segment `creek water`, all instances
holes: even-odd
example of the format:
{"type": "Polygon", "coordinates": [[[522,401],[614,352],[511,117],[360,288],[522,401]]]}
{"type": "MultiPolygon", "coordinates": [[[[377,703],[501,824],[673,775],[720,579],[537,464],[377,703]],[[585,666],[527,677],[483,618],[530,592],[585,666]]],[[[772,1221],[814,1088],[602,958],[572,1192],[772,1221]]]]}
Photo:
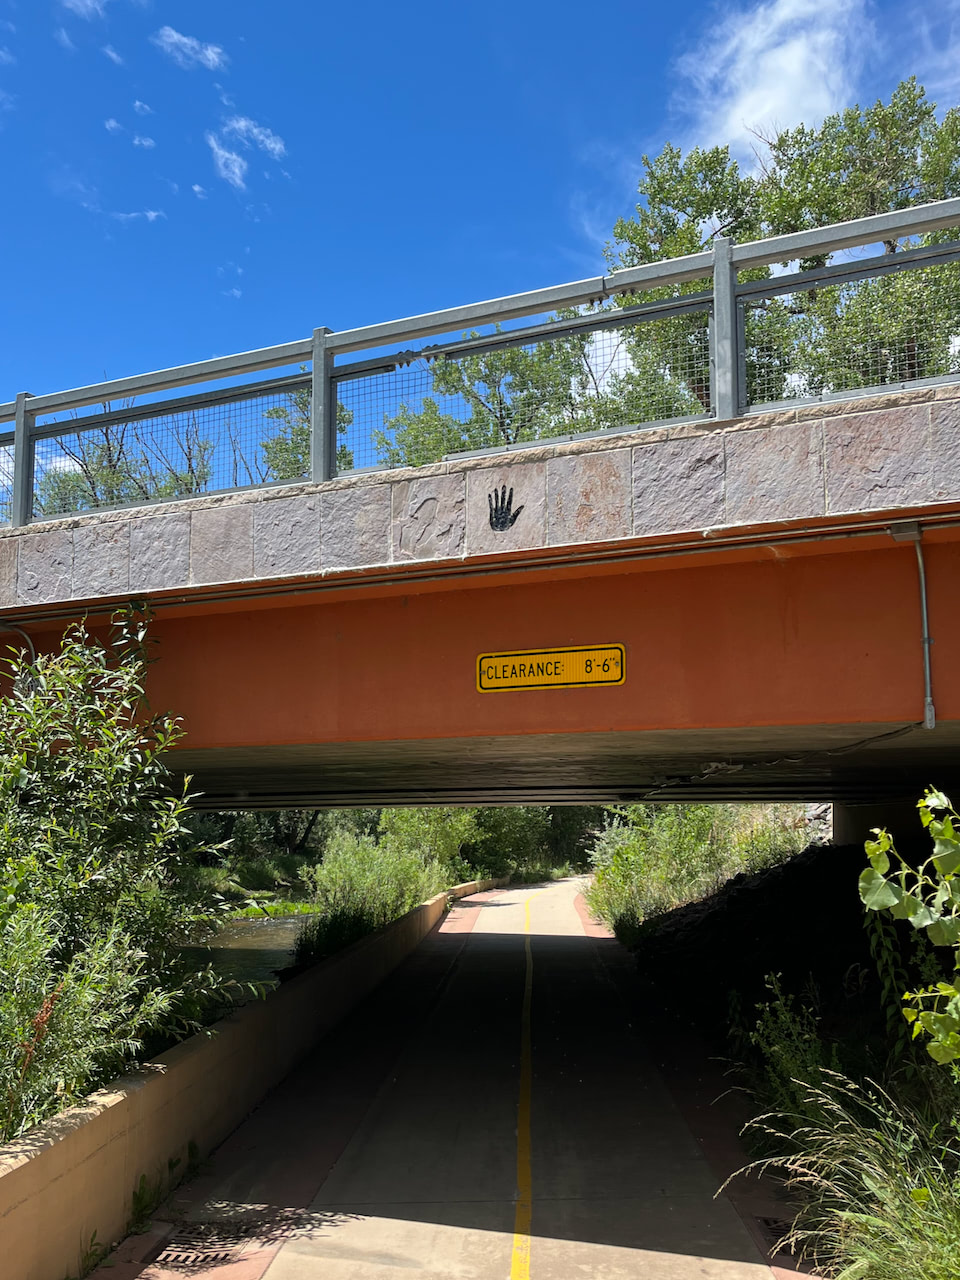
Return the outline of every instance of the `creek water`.
{"type": "Polygon", "coordinates": [[[211,962],[218,973],[241,982],[276,982],[276,971],[291,964],[297,935],[307,916],[247,918],[225,922],[206,946],[185,946],[183,955],[196,963],[198,968],[211,962]]]}

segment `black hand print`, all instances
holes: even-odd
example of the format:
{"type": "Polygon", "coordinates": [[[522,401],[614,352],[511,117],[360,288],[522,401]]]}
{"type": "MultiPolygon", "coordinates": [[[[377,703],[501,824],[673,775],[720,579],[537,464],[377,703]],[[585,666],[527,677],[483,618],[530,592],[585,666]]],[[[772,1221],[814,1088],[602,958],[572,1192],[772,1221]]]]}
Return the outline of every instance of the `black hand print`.
{"type": "Polygon", "coordinates": [[[513,493],[512,486],[508,493],[507,488],[504,484],[499,494],[496,490],[488,494],[489,516],[490,527],[496,531],[504,531],[512,527],[524,508],[523,503],[512,513],[513,493]]]}

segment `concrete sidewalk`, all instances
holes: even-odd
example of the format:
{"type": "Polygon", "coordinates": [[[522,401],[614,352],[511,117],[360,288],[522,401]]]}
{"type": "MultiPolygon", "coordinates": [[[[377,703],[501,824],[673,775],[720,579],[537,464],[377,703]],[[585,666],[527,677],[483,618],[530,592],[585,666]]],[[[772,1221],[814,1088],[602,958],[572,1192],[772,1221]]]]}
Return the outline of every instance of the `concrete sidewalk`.
{"type": "Polygon", "coordinates": [[[169,1280],[188,1273],[226,1280],[378,1280],[400,1273],[453,1280],[568,1280],[572,1277],[668,1280],[770,1280],[771,1272],[729,1200],[713,1198],[717,1181],[646,1052],[621,996],[618,969],[630,962],[576,907],[577,881],[487,893],[463,901],[400,969],[218,1150],[207,1168],[159,1211],[148,1234],[126,1241],[95,1280],[169,1280]]]}

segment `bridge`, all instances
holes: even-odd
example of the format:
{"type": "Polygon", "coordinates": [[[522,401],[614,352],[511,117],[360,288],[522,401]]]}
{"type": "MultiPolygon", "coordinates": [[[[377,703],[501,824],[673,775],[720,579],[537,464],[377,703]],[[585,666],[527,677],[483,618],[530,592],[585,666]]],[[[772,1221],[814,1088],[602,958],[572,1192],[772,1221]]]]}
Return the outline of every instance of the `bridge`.
{"type": "Polygon", "coordinates": [[[960,668],[953,656],[960,560],[960,355],[960,247],[939,233],[960,223],[960,201],[954,200],[739,246],[718,238],[707,252],[597,278],[337,334],[319,327],[308,340],[0,405],[9,524],[0,531],[0,608],[42,648],[77,616],[101,626],[114,607],[136,598],[153,607],[159,658],[151,672],[151,703],[182,715],[187,735],[170,760],[194,777],[208,807],[772,797],[863,802],[913,796],[934,777],[946,786],[960,770],[960,668]],[[608,679],[582,664],[611,658],[623,665],[608,679]],[[170,390],[204,383],[207,390],[168,398],[170,390]],[[453,341],[410,346],[455,331],[453,341]],[[876,255],[868,246],[913,246],[876,255]]]}
{"type": "MultiPolygon", "coordinates": [[[[741,246],[717,238],[707,252],[552,288],[251,352],[0,405],[0,610],[12,642],[53,650],[71,620],[104,628],[116,607],[139,600],[154,611],[150,702],[183,717],[186,737],[170,755],[211,808],[811,797],[855,806],[914,799],[927,781],[949,788],[960,771],[960,665],[954,659],[960,562],[960,242],[960,199],[741,246]]],[[[673,1063],[653,1058],[675,1033],[637,1008],[630,958],[588,918],[575,882],[498,891],[471,884],[445,921],[443,895],[219,1024],[7,1147],[0,1158],[0,1210],[8,1256],[24,1280],[51,1280],[83,1270],[199,1157],[206,1164],[98,1274],[134,1280],[196,1272],[278,1280],[394,1274],[537,1277],[589,1274],[772,1280],[763,1223],[779,1211],[763,1192],[712,1193],[739,1161],[713,1112],[702,1047],[673,1046],[673,1063]]]]}

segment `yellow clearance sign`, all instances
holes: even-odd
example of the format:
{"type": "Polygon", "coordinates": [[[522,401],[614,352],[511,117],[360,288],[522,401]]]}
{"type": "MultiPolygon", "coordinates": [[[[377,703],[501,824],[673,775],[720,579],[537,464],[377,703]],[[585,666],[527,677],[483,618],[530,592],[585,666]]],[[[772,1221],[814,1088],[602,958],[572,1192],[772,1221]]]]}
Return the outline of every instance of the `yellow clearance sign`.
{"type": "Polygon", "coordinates": [[[482,654],[477,659],[477,687],[480,692],[510,690],[580,687],[623,684],[625,679],[625,650],[621,643],[584,647],[482,654]]]}

